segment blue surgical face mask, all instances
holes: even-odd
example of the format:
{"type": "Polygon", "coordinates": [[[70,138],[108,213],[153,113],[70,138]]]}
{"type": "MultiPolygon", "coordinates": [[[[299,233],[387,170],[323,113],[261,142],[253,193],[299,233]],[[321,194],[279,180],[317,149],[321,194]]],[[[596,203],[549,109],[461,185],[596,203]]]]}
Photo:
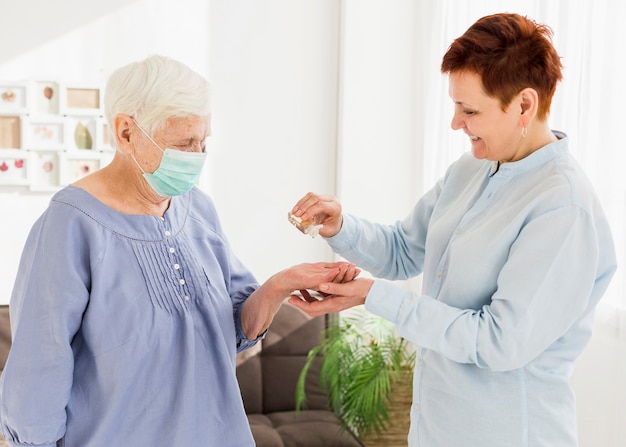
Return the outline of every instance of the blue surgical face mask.
{"type": "Polygon", "coordinates": [[[206,153],[202,152],[189,152],[168,148],[164,150],[156,144],[152,138],[136,123],[138,127],[144,134],[163,154],[159,167],[152,173],[146,173],[133,156],[133,159],[143,173],[143,176],[154,191],[160,196],[167,197],[181,195],[191,190],[198,180],[200,176],[206,157],[206,153]]]}

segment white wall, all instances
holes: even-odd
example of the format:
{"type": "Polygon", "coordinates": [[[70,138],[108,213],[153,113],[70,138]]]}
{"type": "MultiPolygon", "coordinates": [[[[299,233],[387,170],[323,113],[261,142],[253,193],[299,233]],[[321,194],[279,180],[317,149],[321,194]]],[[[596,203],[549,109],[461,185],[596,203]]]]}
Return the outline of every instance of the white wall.
{"type": "Polygon", "coordinates": [[[213,114],[213,135],[209,144],[211,170],[210,187],[232,245],[245,263],[263,280],[275,272],[292,264],[331,259],[331,253],[321,239],[312,240],[295,230],[287,221],[287,213],[301,196],[310,190],[331,193],[335,190],[336,123],[337,119],[338,2],[334,0],[263,0],[221,0],[212,2],[211,40],[211,77],[215,90],[213,114]]]}

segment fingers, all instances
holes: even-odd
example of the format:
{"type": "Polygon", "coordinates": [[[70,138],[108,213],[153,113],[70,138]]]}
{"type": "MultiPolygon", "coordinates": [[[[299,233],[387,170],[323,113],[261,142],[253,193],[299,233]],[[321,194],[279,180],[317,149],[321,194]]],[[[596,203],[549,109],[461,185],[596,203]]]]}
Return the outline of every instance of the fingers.
{"type": "Polygon", "coordinates": [[[337,267],[338,271],[333,278],[329,278],[329,282],[341,283],[348,282],[354,280],[362,271],[353,264],[341,262],[337,267]]]}
{"type": "Polygon", "coordinates": [[[324,211],[328,204],[336,201],[333,195],[320,195],[310,192],[300,199],[292,209],[292,213],[299,217],[306,219],[311,218],[317,214],[324,211]]]}
{"type": "Polygon", "coordinates": [[[286,292],[287,294],[291,293],[295,290],[301,290],[306,289],[318,291],[320,284],[338,282],[338,283],[351,281],[357,277],[360,271],[355,265],[342,261],[340,262],[333,262],[305,263],[293,266],[278,273],[272,277],[272,284],[278,284],[278,290],[286,292]]]}
{"type": "Polygon", "coordinates": [[[288,302],[302,310],[309,315],[313,317],[342,311],[360,304],[355,302],[348,297],[331,297],[323,300],[303,301],[299,296],[291,296],[288,301],[288,302]]]}
{"type": "Polygon", "coordinates": [[[314,316],[337,312],[353,307],[364,304],[367,295],[373,283],[372,279],[359,279],[346,283],[325,283],[320,286],[320,291],[323,297],[322,299],[315,299],[315,301],[304,301],[296,296],[292,296],[289,300],[290,303],[301,309],[309,315],[314,316]]]}
{"type": "Polygon", "coordinates": [[[341,205],[333,195],[320,195],[310,192],[298,201],[291,211],[295,216],[304,220],[309,219],[313,220],[316,225],[324,225],[319,231],[319,234],[325,237],[333,236],[338,232],[341,227],[342,219],[342,212],[341,205]]]}

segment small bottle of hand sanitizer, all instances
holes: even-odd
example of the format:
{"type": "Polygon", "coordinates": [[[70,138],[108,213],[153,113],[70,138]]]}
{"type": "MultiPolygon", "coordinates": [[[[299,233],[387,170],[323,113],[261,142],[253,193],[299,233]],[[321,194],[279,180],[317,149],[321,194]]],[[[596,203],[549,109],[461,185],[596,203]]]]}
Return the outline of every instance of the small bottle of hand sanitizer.
{"type": "Polygon", "coordinates": [[[318,226],[315,222],[315,216],[311,219],[302,219],[289,212],[288,217],[289,222],[293,224],[296,228],[302,232],[302,233],[310,235],[311,237],[315,237],[319,234],[319,230],[324,226],[320,224],[318,226]]]}

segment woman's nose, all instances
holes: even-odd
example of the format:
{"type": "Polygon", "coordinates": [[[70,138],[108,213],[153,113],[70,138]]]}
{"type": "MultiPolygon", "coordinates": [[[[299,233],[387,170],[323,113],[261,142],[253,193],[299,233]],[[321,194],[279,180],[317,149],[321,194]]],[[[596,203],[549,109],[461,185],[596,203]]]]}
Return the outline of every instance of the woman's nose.
{"type": "Polygon", "coordinates": [[[454,113],[450,124],[452,129],[454,130],[458,130],[462,128],[462,121],[457,113],[454,113]]]}

